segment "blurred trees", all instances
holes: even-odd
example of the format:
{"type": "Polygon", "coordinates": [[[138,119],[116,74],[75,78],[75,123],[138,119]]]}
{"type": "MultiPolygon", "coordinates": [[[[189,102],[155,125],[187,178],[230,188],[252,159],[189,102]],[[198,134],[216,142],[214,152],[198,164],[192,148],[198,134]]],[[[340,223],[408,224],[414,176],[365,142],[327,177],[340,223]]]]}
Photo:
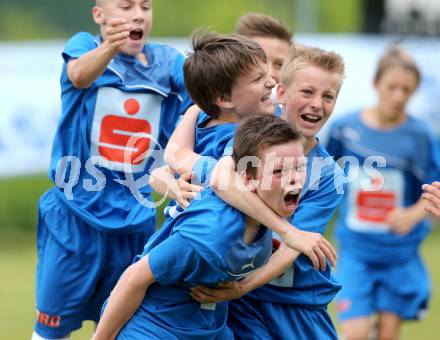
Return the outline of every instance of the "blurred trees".
{"type": "MultiPolygon", "coordinates": [[[[301,28],[295,25],[295,19],[298,15],[295,11],[295,0],[174,0],[154,0],[154,15],[153,36],[188,36],[193,29],[203,25],[222,32],[229,32],[233,30],[235,21],[243,13],[253,11],[275,16],[290,26],[296,31],[301,28]]],[[[15,0],[15,1],[0,1],[0,40],[64,39],[79,31],[98,32],[92,20],[91,9],[94,4],[94,0],[15,0]]],[[[317,13],[304,13],[308,15],[314,15],[318,24],[317,30],[323,32],[351,32],[359,30],[359,16],[360,0],[340,0],[336,2],[331,0],[316,0],[317,13]]]]}

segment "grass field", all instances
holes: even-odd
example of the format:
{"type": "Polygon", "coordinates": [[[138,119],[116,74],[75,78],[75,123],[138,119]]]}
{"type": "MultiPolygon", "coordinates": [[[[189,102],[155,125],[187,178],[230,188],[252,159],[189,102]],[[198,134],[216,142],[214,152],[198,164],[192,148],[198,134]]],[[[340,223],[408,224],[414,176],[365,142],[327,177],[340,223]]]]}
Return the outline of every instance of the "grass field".
{"type": "MultiPolygon", "coordinates": [[[[18,229],[4,223],[18,223],[11,218],[4,217],[0,221],[0,230],[2,234],[0,240],[0,266],[1,270],[0,287],[0,339],[11,340],[29,339],[31,334],[35,316],[34,303],[35,299],[34,286],[36,255],[34,233],[33,229],[23,224],[18,229]]],[[[438,331],[438,323],[440,319],[440,300],[437,291],[440,287],[440,229],[436,228],[423,246],[423,253],[433,281],[433,297],[431,301],[430,312],[426,320],[419,322],[411,322],[404,325],[402,340],[434,339],[438,331]]],[[[22,211],[27,204],[27,214],[34,214],[37,198],[48,185],[45,179],[31,177],[26,180],[28,182],[19,184],[20,188],[28,192],[32,188],[31,197],[22,198],[16,191],[9,191],[10,180],[7,184],[0,180],[0,212],[4,214],[11,211],[17,212],[22,211]]],[[[82,330],[74,333],[71,339],[90,339],[93,327],[92,323],[86,322],[82,330]]],[[[17,216],[18,220],[22,223],[26,220],[34,221],[36,216],[17,216]]],[[[404,278],[395,278],[399,280],[404,280],[404,278]]],[[[330,310],[333,312],[333,305],[330,310]]]]}

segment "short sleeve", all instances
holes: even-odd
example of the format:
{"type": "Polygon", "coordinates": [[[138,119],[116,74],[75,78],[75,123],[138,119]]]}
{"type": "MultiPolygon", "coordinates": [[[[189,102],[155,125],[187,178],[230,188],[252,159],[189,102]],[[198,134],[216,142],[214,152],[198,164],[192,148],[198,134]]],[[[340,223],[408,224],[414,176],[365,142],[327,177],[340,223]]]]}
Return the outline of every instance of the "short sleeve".
{"type": "Polygon", "coordinates": [[[440,181],[440,142],[438,138],[434,134],[431,130],[428,134],[429,142],[429,151],[428,163],[429,161],[428,167],[426,170],[427,178],[428,176],[426,183],[430,183],[434,181],[440,181]]]}
{"type": "Polygon", "coordinates": [[[178,117],[182,116],[186,111],[193,103],[193,102],[188,93],[186,89],[184,81],[183,68],[184,63],[185,59],[184,56],[176,52],[177,53],[175,58],[174,63],[172,70],[172,77],[171,82],[172,86],[172,90],[176,95],[179,99],[180,103],[178,110],[178,117]]]}
{"type": "Polygon", "coordinates": [[[197,272],[202,260],[196,251],[178,234],[174,234],[152,249],[149,253],[149,264],[154,277],[157,282],[161,284],[167,285],[182,281],[190,280],[197,272]]]}
{"type": "Polygon", "coordinates": [[[342,144],[341,133],[340,129],[337,124],[333,124],[329,129],[328,140],[326,145],[326,149],[327,151],[334,159],[336,161],[343,156],[342,153],[342,144]]]}
{"type": "Polygon", "coordinates": [[[80,32],[73,36],[67,43],[64,48],[62,55],[65,62],[67,62],[71,59],[78,58],[84,54],[96,48],[97,46],[96,38],[90,34],[85,32],[80,32]]]}
{"type": "Polygon", "coordinates": [[[293,225],[302,230],[321,233],[324,234],[328,225],[330,222],[333,215],[342,199],[342,192],[343,175],[341,169],[331,160],[333,162],[333,166],[326,167],[326,173],[319,178],[319,185],[315,187],[312,185],[300,199],[299,205],[293,217],[293,225]]]}

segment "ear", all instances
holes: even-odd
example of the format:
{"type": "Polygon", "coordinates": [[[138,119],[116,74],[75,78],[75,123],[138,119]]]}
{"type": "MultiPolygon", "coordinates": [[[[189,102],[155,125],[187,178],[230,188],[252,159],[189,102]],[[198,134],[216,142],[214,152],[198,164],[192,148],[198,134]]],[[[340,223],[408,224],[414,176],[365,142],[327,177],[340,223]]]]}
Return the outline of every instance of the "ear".
{"type": "Polygon", "coordinates": [[[250,191],[256,193],[257,188],[258,186],[258,180],[253,179],[251,176],[244,171],[240,174],[240,175],[244,184],[248,189],[250,191]]]}
{"type": "Polygon", "coordinates": [[[98,25],[104,25],[106,22],[104,13],[102,8],[98,6],[94,6],[92,10],[92,14],[94,22],[98,25]]]}
{"type": "Polygon", "coordinates": [[[216,105],[221,109],[232,109],[236,106],[231,102],[230,98],[222,97],[217,97],[217,98],[215,101],[216,105]]]}
{"type": "Polygon", "coordinates": [[[279,83],[276,90],[277,99],[277,103],[283,105],[285,105],[286,101],[286,88],[283,84],[279,83]]]}

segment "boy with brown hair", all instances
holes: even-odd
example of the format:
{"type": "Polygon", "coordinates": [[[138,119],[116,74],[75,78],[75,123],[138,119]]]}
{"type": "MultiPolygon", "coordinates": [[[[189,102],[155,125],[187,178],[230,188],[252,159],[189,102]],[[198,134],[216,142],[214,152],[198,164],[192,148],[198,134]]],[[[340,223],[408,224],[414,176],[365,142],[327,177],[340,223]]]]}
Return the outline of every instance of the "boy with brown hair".
{"type": "MultiPolygon", "coordinates": [[[[314,270],[308,258],[285,246],[267,265],[243,280],[224,284],[220,289],[205,287],[197,287],[192,290],[195,300],[207,302],[215,302],[236,299],[229,304],[228,324],[234,332],[235,338],[246,339],[270,339],[274,338],[293,339],[337,339],[336,332],[326,307],[333,299],[341,286],[334,278],[330,270],[330,266],[320,263],[323,272],[314,270]]],[[[315,137],[332,113],[343,80],[344,66],[342,56],[316,48],[302,47],[290,50],[282,68],[281,82],[277,89],[278,101],[283,107],[283,117],[302,132],[304,139],[304,151],[307,158],[307,179],[301,194],[299,205],[293,217],[289,222],[300,230],[324,234],[332,216],[341,199],[342,172],[315,137]]],[[[220,197],[236,208],[266,225],[285,222],[278,217],[257,197],[251,193],[238,190],[233,184],[229,184],[225,190],[221,190],[215,179],[213,185],[220,197]]],[[[223,173],[233,166],[226,159],[215,172],[223,173]]],[[[280,238],[276,237],[275,244],[279,243],[280,238]]]]}
{"type": "MultiPolygon", "coordinates": [[[[215,304],[201,304],[192,299],[189,293],[190,287],[200,283],[216,286],[221,282],[241,279],[260,267],[269,259],[272,249],[272,233],[256,221],[247,217],[221,200],[211,189],[207,188],[202,192],[200,200],[194,200],[184,212],[175,218],[168,220],[132,265],[126,270],[113,290],[107,303],[95,334],[94,339],[174,339],[232,339],[233,335],[226,324],[227,314],[227,303],[215,304]]],[[[256,169],[254,163],[244,161],[245,166],[240,173],[246,186],[264,201],[278,215],[287,218],[295,211],[303,181],[296,168],[303,156],[301,134],[282,119],[267,114],[250,116],[237,128],[233,148],[233,157],[238,163],[251,157],[260,164],[256,169]],[[294,192],[296,198],[286,211],[283,201],[294,192]],[[263,189],[266,182],[271,182],[271,190],[263,189]],[[291,171],[282,171],[288,163],[291,171]],[[266,157],[272,153],[277,157],[266,157]],[[267,173],[268,168],[275,169],[267,173]]]]}
{"type": "Polygon", "coordinates": [[[262,47],[266,54],[269,71],[276,82],[279,83],[280,79],[280,73],[285,57],[290,46],[292,46],[292,32],[289,27],[273,17],[259,13],[246,13],[237,20],[234,32],[248,37],[254,40],[262,47]]]}

